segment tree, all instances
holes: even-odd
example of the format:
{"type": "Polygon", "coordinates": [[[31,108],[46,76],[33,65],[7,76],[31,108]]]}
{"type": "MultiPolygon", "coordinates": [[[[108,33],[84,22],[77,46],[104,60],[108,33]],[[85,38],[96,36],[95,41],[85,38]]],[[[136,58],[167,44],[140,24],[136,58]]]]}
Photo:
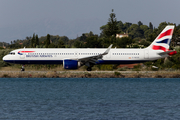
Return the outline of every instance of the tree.
{"type": "Polygon", "coordinates": [[[92,36],[94,36],[93,32],[91,30],[89,33],[90,38],[92,36]]]}
{"type": "Polygon", "coordinates": [[[175,26],[173,35],[172,40],[172,41],[175,43],[170,45],[174,46],[178,43],[176,42],[180,42],[180,24],[177,26],[175,26]]]}
{"type": "Polygon", "coordinates": [[[147,25],[141,25],[140,27],[144,32],[148,30],[149,29],[147,25]]]}
{"type": "Polygon", "coordinates": [[[138,26],[144,25],[143,24],[140,20],[138,23],[138,26]]]}
{"type": "Polygon", "coordinates": [[[65,48],[64,42],[61,40],[59,40],[58,43],[58,48],[65,48]]]}
{"type": "Polygon", "coordinates": [[[91,36],[87,38],[86,41],[85,47],[90,48],[102,48],[102,44],[101,41],[102,43],[101,38],[99,41],[98,36],[91,36]]]}
{"type": "Polygon", "coordinates": [[[124,30],[124,25],[122,21],[118,21],[117,27],[118,26],[120,31],[127,32],[125,31],[124,30]]]}
{"type": "Polygon", "coordinates": [[[36,35],[35,44],[36,46],[39,45],[39,40],[38,35],[36,35]]]}
{"type": "Polygon", "coordinates": [[[100,29],[102,32],[101,31],[100,36],[101,38],[105,37],[105,30],[109,27],[106,25],[104,25],[100,27],[100,29]]]}
{"type": "Polygon", "coordinates": [[[152,33],[150,33],[147,39],[147,41],[153,42],[158,35],[158,29],[155,28],[152,33]]]}
{"type": "Polygon", "coordinates": [[[105,31],[103,31],[106,37],[116,36],[116,33],[117,35],[120,31],[117,25],[117,22],[115,13],[113,13],[114,10],[112,10],[112,12],[110,15],[109,22],[107,24],[107,28],[103,30],[105,31]]]}
{"type": "Polygon", "coordinates": [[[161,22],[158,27],[157,35],[161,33],[161,31],[169,24],[166,22],[161,22]]]}
{"type": "Polygon", "coordinates": [[[56,45],[52,43],[48,45],[48,48],[57,48],[57,45],[56,45]]]}
{"type": "Polygon", "coordinates": [[[32,38],[31,41],[31,47],[33,48],[35,45],[35,33],[34,33],[32,38]]]}
{"type": "Polygon", "coordinates": [[[148,39],[150,35],[151,35],[153,31],[150,29],[149,29],[144,32],[144,36],[147,40],[148,39]]]}
{"type": "Polygon", "coordinates": [[[46,47],[47,49],[50,44],[50,36],[51,35],[47,34],[45,47],[46,47]]]}
{"type": "Polygon", "coordinates": [[[131,38],[127,37],[124,37],[116,39],[117,41],[116,40],[117,45],[116,43],[117,47],[122,48],[126,48],[128,44],[129,45],[130,45],[134,42],[133,41],[131,38]]]}
{"type": "Polygon", "coordinates": [[[76,40],[74,44],[74,47],[79,48],[83,48],[84,46],[84,42],[77,40],[76,40]]]}
{"type": "Polygon", "coordinates": [[[127,22],[125,23],[124,24],[124,29],[126,30],[130,28],[132,24],[132,23],[127,22]]]}
{"type": "Polygon", "coordinates": [[[142,34],[143,38],[147,38],[148,36],[146,35],[150,32],[146,32],[150,30],[151,32],[152,30],[151,31],[147,25],[142,25],[141,24],[140,29],[144,31],[142,32],[143,36],[142,34]]]}
{"type": "Polygon", "coordinates": [[[140,44],[143,45],[145,46],[143,47],[147,47],[152,43],[150,42],[145,40],[141,40],[140,44]]]}
{"type": "Polygon", "coordinates": [[[149,24],[149,29],[153,30],[153,26],[151,22],[149,24]]]}
{"type": "Polygon", "coordinates": [[[133,39],[139,37],[139,38],[143,38],[143,34],[144,34],[143,30],[136,24],[135,24],[131,25],[132,26],[128,29],[129,33],[129,36],[133,39]]]}
{"type": "Polygon", "coordinates": [[[60,40],[63,41],[64,44],[67,44],[69,40],[70,39],[66,36],[63,36],[59,38],[58,43],[60,40]]]}
{"type": "Polygon", "coordinates": [[[83,33],[79,40],[81,41],[85,41],[87,37],[85,37],[87,36],[83,33]]]}

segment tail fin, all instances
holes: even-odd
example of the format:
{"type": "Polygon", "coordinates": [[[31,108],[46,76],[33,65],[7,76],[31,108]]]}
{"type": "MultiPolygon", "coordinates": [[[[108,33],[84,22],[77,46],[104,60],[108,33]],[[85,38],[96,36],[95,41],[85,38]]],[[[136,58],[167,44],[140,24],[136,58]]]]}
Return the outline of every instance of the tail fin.
{"type": "Polygon", "coordinates": [[[148,48],[148,49],[157,50],[163,50],[164,52],[169,51],[169,48],[172,37],[173,32],[174,28],[174,25],[167,25],[164,29],[158,36],[151,44],[148,48]]]}

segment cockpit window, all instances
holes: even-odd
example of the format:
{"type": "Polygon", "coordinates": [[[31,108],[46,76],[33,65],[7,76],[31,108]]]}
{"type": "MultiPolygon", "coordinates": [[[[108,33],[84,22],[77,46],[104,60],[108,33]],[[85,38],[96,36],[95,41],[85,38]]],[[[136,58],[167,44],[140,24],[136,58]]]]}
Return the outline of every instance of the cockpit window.
{"type": "Polygon", "coordinates": [[[15,55],[15,53],[14,52],[10,52],[9,55],[15,55]]]}

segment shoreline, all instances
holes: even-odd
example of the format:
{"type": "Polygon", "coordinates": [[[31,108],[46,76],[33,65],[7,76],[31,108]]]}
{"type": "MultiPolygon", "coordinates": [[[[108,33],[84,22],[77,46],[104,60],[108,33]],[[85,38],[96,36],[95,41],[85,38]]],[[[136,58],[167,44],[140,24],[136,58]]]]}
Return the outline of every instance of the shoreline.
{"type": "Polygon", "coordinates": [[[24,72],[18,71],[0,71],[0,78],[180,78],[180,71],[89,71],[91,72],[83,71],[22,71],[24,72]]]}

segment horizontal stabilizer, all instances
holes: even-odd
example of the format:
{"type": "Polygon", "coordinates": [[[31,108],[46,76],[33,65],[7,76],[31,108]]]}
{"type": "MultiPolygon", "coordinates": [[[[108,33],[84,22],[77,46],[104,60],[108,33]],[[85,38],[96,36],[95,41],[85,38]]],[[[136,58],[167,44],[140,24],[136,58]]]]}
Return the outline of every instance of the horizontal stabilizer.
{"type": "Polygon", "coordinates": [[[177,52],[172,50],[169,51],[158,53],[160,55],[168,55],[166,54],[171,55],[177,54],[177,52]]]}

